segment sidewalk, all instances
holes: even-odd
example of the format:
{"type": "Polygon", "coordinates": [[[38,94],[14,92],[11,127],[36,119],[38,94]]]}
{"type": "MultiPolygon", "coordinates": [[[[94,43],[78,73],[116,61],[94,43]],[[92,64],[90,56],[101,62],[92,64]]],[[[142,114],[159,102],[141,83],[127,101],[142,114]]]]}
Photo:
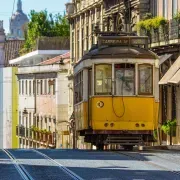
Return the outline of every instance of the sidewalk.
{"type": "Polygon", "coordinates": [[[180,145],[159,145],[155,146],[145,146],[144,145],[143,150],[180,150],[180,145]]]}

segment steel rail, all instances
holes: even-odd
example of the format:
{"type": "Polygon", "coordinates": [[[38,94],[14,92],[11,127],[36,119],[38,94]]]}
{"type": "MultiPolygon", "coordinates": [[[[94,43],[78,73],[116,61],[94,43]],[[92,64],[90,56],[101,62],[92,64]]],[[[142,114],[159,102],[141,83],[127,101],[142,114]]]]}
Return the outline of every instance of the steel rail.
{"type": "Polygon", "coordinates": [[[41,152],[40,152],[37,150],[33,149],[31,150],[42,156],[46,159],[50,161],[51,162],[52,162],[57,165],[58,165],[59,168],[68,175],[75,180],[85,180],[79,176],[64,166],[58,162],[51,158],[45,154],[41,152]]]}
{"type": "Polygon", "coordinates": [[[18,172],[24,180],[34,180],[32,177],[26,170],[23,166],[23,165],[20,164],[13,154],[6,149],[3,149],[3,152],[12,160],[13,164],[18,172]]]}
{"type": "MultiPolygon", "coordinates": [[[[180,172],[176,171],[173,170],[165,167],[152,162],[144,160],[141,158],[135,157],[125,152],[114,152],[116,153],[124,155],[128,157],[130,157],[136,160],[144,162],[146,164],[154,166],[162,169],[177,175],[180,175],[180,172]]],[[[135,153],[139,153],[137,154],[142,155],[138,152],[135,153]]]]}

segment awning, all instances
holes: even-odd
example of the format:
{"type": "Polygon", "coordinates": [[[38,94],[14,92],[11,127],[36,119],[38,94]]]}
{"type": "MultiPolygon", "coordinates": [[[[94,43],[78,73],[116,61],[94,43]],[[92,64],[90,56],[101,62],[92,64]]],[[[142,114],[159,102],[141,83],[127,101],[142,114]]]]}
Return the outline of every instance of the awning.
{"type": "Polygon", "coordinates": [[[161,85],[165,84],[174,83],[176,84],[179,83],[180,79],[180,72],[178,72],[180,68],[180,56],[179,56],[172,66],[170,68],[165,74],[162,78],[159,83],[161,85]]]}
{"type": "Polygon", "coordinates": [[[173,54],[166,54],[159,57],[159,64],[161,65],[162,64],[171,57],[172,57],[173,54]]]}

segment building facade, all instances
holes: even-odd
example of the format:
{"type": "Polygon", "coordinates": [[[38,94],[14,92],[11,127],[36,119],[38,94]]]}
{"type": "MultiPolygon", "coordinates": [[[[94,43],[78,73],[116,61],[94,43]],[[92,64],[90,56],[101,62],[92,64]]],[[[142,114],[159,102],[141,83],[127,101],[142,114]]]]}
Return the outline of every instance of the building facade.
{"type": "Polygon", "coordinates": [[[157,7],[156,0],[119,0],[88,0],[76,1],[76,0],[71,3],[66,3],[67,14],[70,24],[71,40],[70,38],[71,44],[71,60],[76,63],[92,46],[92,45],[97,43],[97,39],[94,32],[95,28],[97,28],[102,31],[109,32],[136,32],[136,23],[143,18],[146,13],[151,12],[155,15],[158,13],[154,9],[154,7],[157,7]]]}
{"type": "Polygon", "coordinates": [[[68,82],[67,77],[68,69],[68,65],[53,64],[53,65],[36,66],[32,67],[24,67],[18,68],[19,95],[19,119],[17,128],[17,132],[19,137],[19,147],[22,148],[69,148],[69,140],[68,136],[62,136],[62,131],[68,131],[68,127],[66,122],[68,121],[68,82]]]}
{"type": "Polygon", "coordinates": [[[176,75],[172,73],[172,69],[174,70],[179,60],[180,51],[179,50],[179,42],[180,36],[179,29],[180,17],[179,19],[180,0],[156,0],[157,5],[153,7],[156,14],[155,16],[152,12],[152,17],[148,19],[152,20],[156,16],[161,19],[164,18],[164,23],[160,23],[160,27],[150,27],[144,31],[144,35],[149,35],[149,45],[150,49],[160,56],[160,101],[159,124],[159,129],[161,130],[161,126],[167,122],[167,120],[177,120],[176,133],[174,133],[172,138],[161,131],[160,137],[161,143],[180,144],[180,126],[179,105],[178,101],[179,97],[179,92],[178,83],[172,82],[172,81],[168,83],[167,79],[169,78],[169,80],[172,78],[170,74],[176,75]]]}

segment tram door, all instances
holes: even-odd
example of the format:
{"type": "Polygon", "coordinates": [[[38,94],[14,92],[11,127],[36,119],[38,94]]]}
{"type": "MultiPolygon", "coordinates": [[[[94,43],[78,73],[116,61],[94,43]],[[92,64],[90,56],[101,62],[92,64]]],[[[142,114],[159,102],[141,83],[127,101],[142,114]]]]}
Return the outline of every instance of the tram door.
{"type": "Polygon", "coordinates": [[[92,69],[88,69],[88,126],[91,127],[92,121],[91,122],[92,116],[92,98],[91,100],[92,94],[92,69]]]}

